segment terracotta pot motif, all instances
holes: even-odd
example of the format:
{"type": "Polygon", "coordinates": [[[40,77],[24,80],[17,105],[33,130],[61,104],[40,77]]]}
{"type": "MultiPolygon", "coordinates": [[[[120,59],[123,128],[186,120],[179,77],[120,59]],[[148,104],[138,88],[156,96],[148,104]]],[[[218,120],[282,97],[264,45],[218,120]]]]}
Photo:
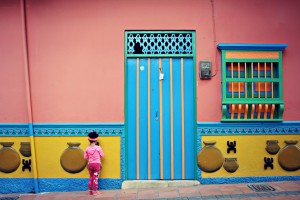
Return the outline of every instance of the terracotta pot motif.
{"type": "Polygon", "coordinates": [[[60,162],[63,169],[68,172],[71,173],[78,173],[82,171],[85,167],[87,163],[87,162],[84,158],[84,151],[80,148],[79,147],[80,143],[78,143],[68,142],[69,147],[63,152],[60,158],[60,162]]]}
{"type": "Polygon", "coordinates": [[[278,140],[267,140],[267,142],[266,151],[270,154],[274,155],[277,154],[280,149],[280,146],[278,144],[278,140]]]}
{"type": "Polygon", "coordinates": [[[30,157],[31,155],[31,151],[30,142],[21,142],[20,150],[19,150],[22,155],[26,157],[30,157]]]}
{"type": "Polygon", "coordinates": [[[280,150],[279,154],[278,155],[278,161],[280,165],[284,170],[291,171],[295,171],[300,169],[300,148],[296,145],[298,142],[298,140],[285,140],[286,146],[280,150]]]}
{"type": "Polygon", "coordinates": [[[0,171],[5,173],[9,173],[13,172],[17,170],[20,164],[20,156],[16,150],[12,148],[12,145],[15,143],[13,142],[0,142],[1,146],[2,144],[4,148],[0,149],[0,171]]]}
{"type": "Polygon", "coordinates": [[[231,158],[225,158],[225,163],[224,161],[223,167],[226,171],[232,173],[236,171],[239,167],[239,165],[237,161],[237,158],[233,157],[229,157],[231,158]]]}
{"type": "Polygon", "coordinates": [[[198,154],[198,167],[202,170],[206,172],[214,172],[218,170],[222,167],[224,160],[224,158],[222,152],[215,146],[214,146],[216,143],[216,141],[204,141],[205,146],[204,146],[198,154]]]}

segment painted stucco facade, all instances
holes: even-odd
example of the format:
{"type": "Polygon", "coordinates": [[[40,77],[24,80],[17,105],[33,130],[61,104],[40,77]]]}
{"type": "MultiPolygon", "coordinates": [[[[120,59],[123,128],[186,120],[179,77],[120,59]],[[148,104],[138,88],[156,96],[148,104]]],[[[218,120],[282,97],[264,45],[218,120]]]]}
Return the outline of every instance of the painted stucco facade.
{"type": "Polygon", "coordinates": [[[234,156],[240,161],[240,170],[235,173],[228,173],[223,168],[213,173],[202,172],[196,165],[194,179],[204,183],[225,183],[232,182],[299,179],[300,175],[299,169],[295,171],[286,171],[274,160],[274,171],[263,169],[264,162],[257,155],[269,156],[264,149],[267,140],[278,140],[281,148],[285,146],[285,140],[300,140],[300,115],[299,111],[300,95],[297,88],[298,74],[298,49],[300,42],[298,34],[300,25],[298,9],[300,2],[296,0],[255,0],[249,1],[227,0],[155,0],[151,1],[95,0],[54,1],[48,0],[39,1],[31,0],[1,0],[0,6],[0,142],[14,142],[13,147],[18,153],[22,142],[31,142],[31,158],[20,155],[20,159],[32,159],[31,170],[22,170],[22,162],[16,171],[9,173],[0,172],[1,193],[18,192],[32,192],[86,190],[88,174],[87,170],[72,174],[66,172],[60,165],[60,156],[68,147],[68,142],[80,142],[80,148],[84,150],[88,144],[86,136],[91,129],[99,132],[101,145],[105,153],[100,181],[100,188],[107,189],[120,188],[122,181],[127,179],[127,165],[130,161],[127,156],[126,82],[127,78],[125,67],[127,62],[125,54],[126,45],[125,36],[126,31],[192,31],[195,36],[194,62],[195,110],[195,165],[197,162],[197,155],[206,140],[215,140],[218,148],[226,155],[226,141],[237,141],[237,152],[234,156]],[[221,43],[266,44],[285,44],[289,45],[282,51],[282,77],[284,108],[283,122],[265,123],[263,121],[251,123],[221,123],[222,113],[222,89],[221,52],[216,46],[221,43]],[[199,79],[199,62],[204,60],[211,61],[213,78],[207,80],[199,79]],[[247,160],[249,153],[253,161],[250,165],[247,160]],[[249,142],[254,146],[244,147],[249,142]],[[255,149],[253,155],[251,149],[255,149]]]}

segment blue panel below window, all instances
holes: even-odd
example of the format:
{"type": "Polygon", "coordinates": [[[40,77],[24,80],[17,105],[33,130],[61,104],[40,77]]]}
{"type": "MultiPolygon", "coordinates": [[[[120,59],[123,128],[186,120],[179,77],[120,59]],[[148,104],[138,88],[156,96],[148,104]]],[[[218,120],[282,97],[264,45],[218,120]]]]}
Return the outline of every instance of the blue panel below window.
{"type": "Polygon", "coordinates": [[[224,44],[222,43],[217,45],[217,48],[221,50],[254,50],[261,51],[265,50],[274,51],[281,51],[285,49],[288,45],[286,44],[232,44],[228,43],[224,44]]]}

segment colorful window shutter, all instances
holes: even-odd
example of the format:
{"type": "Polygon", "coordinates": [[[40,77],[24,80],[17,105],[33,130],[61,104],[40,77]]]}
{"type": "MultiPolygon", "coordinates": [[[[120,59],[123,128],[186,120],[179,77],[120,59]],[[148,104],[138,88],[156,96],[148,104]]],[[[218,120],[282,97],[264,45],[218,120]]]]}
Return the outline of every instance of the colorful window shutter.
{"type": "Polygon", "coordinates": [[[221,50],[222,56],[222,121],[282,121],[282,115],[284,110],[282,78],[282,51],[288,46],[285,44],[219,44],[217,48],[221,50]]]}

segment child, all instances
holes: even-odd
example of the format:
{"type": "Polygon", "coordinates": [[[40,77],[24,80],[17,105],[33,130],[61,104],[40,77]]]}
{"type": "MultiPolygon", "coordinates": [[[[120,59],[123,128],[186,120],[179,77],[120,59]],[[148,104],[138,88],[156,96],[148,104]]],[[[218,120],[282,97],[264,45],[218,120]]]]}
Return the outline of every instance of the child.
{"type": "Polygon", "coordinates": [[[88,133],[88,140],[90,141],[90,145],[86,148],[84,155],[84,159],[88,159],[88,169],[90,176],[90,177],[88,185],[89,194],[93,194],[96,195],[101,194],[101,192],[96,190],[98,190],[98,176],[100,172],[101,161],[101,157],[104,157],[104,153],[101,147],[97,145],[98,141],[98,135],[95,131],[88,133]]]}

